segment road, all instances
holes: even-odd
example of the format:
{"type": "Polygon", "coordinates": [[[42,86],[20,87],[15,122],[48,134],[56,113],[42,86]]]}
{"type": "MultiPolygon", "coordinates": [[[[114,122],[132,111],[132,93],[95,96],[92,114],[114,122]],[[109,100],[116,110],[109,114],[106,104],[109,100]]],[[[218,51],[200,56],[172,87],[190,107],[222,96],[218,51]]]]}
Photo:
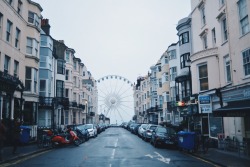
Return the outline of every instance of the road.
{"type": "Polygon", "coordinates": [[[155,148],[150,144],[144,141],[137,136],[122,128],[109,128],[104,132],[98,135],[98,137],[92,139],[82,144],[78,147],[74,146],[70,146],[53,149],[42,153],[25,158],[12,163],[10,166],[21,167],[53,167],[57,166],[64,167],[146,167],[179,166],[206,167],[217,166],[213,164],[202,160],[174,149],[160,148],[155,148]]]}

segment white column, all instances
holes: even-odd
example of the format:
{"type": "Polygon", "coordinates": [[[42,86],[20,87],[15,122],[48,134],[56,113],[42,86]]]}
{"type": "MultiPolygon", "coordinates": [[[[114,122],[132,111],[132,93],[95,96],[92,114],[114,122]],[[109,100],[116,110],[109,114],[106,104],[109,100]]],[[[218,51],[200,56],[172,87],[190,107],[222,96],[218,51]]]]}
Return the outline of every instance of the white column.
{"type": "Polygon", "coordinates": [[[11,105],[10,103],[11,107],[11,118],[13,121],[14,117],[14,97],[12,95],[11,100],[11,105]]]}

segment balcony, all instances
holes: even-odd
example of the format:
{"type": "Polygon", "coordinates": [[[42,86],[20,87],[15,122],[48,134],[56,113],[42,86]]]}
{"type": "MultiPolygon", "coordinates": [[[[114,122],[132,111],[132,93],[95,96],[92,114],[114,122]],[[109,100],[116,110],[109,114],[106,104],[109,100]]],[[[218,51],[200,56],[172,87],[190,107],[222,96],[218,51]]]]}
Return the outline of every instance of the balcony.
{"type": "Polygon", "coordinates": [[[70,108],[69,107],[69,98],[61,97],[56,97],[56,100],[57,104],[61,105],[66,109],[70,108]]]}
{"type": "Polygon", "coordinates": [[[88,116],[94,117],[95,116],[95,112],[90,112],[89,111],[88,116]]]}
{"type": "Polygon", "coordinates": [[[162,108],[160,106],[156,105],[155,107],[152,107],[148,109],[147,109],[146,113],[147,111],[147,114],[156,113],[162,111],[162,108]]]}
{"type": "Polygon", "coordinates": [[[85,105],[81,104],[79,104],[79,108],[85,110],[85,105]]]}
{"type": "Polygon", "coordinates": [[[56,104],[55,101],[56,100],[52,97],[41,97],[43,96],[39,97],[39,108],[53,108],[54,104],[56,104]]]}
{"type": "Polygon", "coordinates": [[[72,103],[71,101],[69,106],[72,107],[76,107],[74,108],[78,107],[77,102],[76,101],[72,101],[72,103]]]}

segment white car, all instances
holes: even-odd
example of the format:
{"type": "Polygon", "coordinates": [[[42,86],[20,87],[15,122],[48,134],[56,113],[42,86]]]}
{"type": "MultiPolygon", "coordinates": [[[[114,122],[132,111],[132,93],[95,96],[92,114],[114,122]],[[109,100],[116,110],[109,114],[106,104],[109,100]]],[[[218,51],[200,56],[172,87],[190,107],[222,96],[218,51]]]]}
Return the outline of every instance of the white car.
{"type": "Polygon", "coordinates": [[[139,137],[142,137],[143,134],[146,129],[146,127],[149,125],[147,124],[141,124],[141,125],[138,129],[138,133],[139,137]]]}
{"type": "Polygon", "coordinates": [[[93,124],[85,124],[85,129],[87,129],[89,133],[90,137],[97,137],[97,130],[95,125],[93,124]]]}

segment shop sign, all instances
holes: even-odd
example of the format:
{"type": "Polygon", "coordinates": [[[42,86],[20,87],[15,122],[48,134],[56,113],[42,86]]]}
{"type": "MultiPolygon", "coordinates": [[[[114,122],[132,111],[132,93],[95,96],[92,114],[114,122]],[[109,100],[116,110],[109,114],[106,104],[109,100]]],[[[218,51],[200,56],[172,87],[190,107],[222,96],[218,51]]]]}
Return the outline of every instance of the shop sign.
{"type": "Polygon", "coordinates": [[[199,95],[198,98],[199,104],[198,102],[199,106],[199,113],[203,114],[206,113],[212,113],[211,97],[208,95],[199,95]]]}

